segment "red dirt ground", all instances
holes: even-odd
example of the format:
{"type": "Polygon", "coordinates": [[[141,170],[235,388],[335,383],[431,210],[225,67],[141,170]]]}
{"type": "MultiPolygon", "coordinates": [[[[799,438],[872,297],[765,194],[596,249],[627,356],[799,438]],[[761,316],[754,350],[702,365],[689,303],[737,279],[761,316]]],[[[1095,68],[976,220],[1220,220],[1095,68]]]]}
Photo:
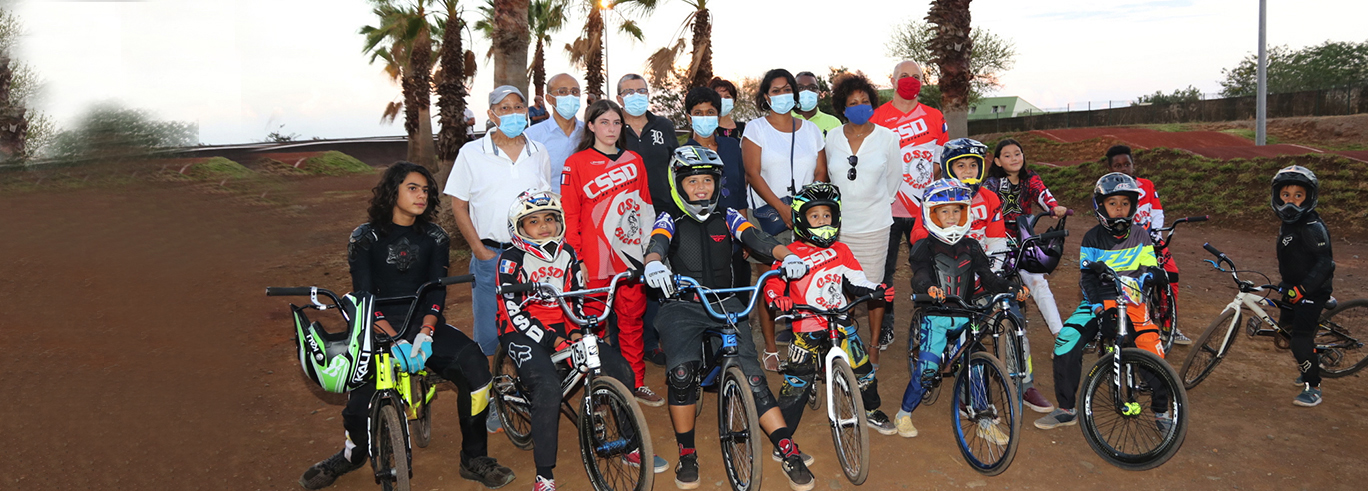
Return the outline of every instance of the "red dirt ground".
{"type": "MultiPolygon", "coordinates": [[[[263,296],[264,286],[316,285],[343,290],[349,287],[344,251],[348,232],[361,221],[375,176],[293,179],[276,196],[289,199],[285,205],[254,205],[227,195],[200,193],[183,185],[149,184],[72,191],[11,193],[0,197],[0,217],[8,240],[0,241],[0,295],[8,306],[0,321],[0,345],[10,347],[0,366],[11,386],[0,428],[0,448],[5,448],[0,489],[299,489],[295,481],[305,468],[340,448],[342,396],[324,394],[304,379],[296,362],[285,300],[263,296]]],[[[923,407],[913,417],[922,434],[914,440],[871,434],[873,470],[863,489],[1062,488],[1197,489],[1363,489],[1346,471],[1368,466],[1368,393],[1363,374],[1325,382],[1325,403],[1313,409],[1293,407],[1295,369],[1290,355],[1263,339],[1243,339],[1207,382],[1190,393],[1192,420],[1184,447],[1168,464],[1148,472],[1127,472],[1108,465],[1090,450],[1076,426],[1041,432],[1029,424],[1039,415],[1026,413],[1024,438],[1012,467],[1002,476],[987,479],[967,468],[954,446],[946,403],[923,407]]],[[[1228,277],[1205,268],[1200,243],[1210,240],[1246,268],[1273,271],[1271,223],[1253,232],[1203,224],[1183,230],[1174,248],[1183,271],[1181,322],[1193,338],[1234,294],[1228,277]]],[[[458,434],[452,393],[444,391],[437,401],[432,445],[414,452],[414,490],[482,490],[457,475],[458,434]]],[[[814,457],[819,489],[855,489],[839,475],[826,424],[817,413],[809,413],[797,431],[798,442],[814,457]]],[[[1368,243],[1336,235],[1337,297],[1344,299],[1368,295],[1361,279],[1368,271],[1368,243]]],[[[893,413],[907,380],[905,330],[885,356],[880,373],[884,410],[893,413]]],[[[707,396],[698,434],[705,489],[723,489],[714,424],[715,398],[707,396]]],[[[531,453],[515,449],[503,435],[493,435],[489,452],[519,474],[509,489],[528,489],[533,475],[531,453]]],[[[588,489],[570,424],[563,423],[558,480],[565,489],[588,489]]],[[[1048,350],[1052,340],[1037,315],[1031,314],[1037,385],[1054,400],[1048,350]]],[[[658,453],[675,463],[668,419],[664,408],[644,408],[658,453]]],[[[1078,301],[1076,264],[1068,259],[1051,281],[1064,311],[1078,301]]],[[[457,287],[448,296],[452,322],[468,331],[469,289],[457,287]]],[[[361,471],[343,477],[331,490],[374,490],[374,482],[361,471]]],[[[785,489],[778,464],[763,458],[766,489],[785,489]]],[[[648,381],[663,392],[663,370],[648,364],[648,381]]],[[[1073,220],[1071,248],[1091,223],[1073,220]]],[[[657,490],[674,489],[671,473],[657,475],[657,490]]],[[[451,273],[463,273],[466,261],[458,250],[451,273]]],[[[898,312],[900,323],[910,319],[905,302],[898,312]]],[[[1169,360],[1182,360],[1186,349],[1178,348],[1169,360]]],[[[897,284],[906,285],[908,271],[902,269],[897,284]]]]}

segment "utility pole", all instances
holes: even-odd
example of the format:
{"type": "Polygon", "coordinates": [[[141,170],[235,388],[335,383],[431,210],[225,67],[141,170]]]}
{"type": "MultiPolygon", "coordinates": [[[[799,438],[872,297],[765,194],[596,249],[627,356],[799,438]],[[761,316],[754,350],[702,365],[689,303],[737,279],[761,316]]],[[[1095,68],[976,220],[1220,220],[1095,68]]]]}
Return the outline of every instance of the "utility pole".
{"type": "Polygon", "coordinates": [[[1257,76],[1256,119],[1256,145],[1261,146],[1266,144],[1267,94],[1267,65],[1266,42],[1266,0],[1259,0],[1259,36],[1257,76]]]}

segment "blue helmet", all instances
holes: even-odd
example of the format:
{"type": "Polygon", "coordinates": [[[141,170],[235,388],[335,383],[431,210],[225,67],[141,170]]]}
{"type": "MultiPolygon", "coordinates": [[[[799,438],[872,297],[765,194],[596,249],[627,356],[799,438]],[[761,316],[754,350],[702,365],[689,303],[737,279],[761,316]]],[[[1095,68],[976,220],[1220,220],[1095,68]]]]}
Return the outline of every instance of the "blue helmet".
{"type": "Polygon", "coordinates": [[[940,160],[941,177],[945,179],[958,179],[962,184],[967,186],[975,192],[986,178],[987,174],[987,166],[984,161],[989,149],[981,142],[968,138],[959,138],[947,142],[943,147],[940,160]],[[951,170],[951,164],[956,160],[970,157],[978,159],[978,170],[975,176],[956,176],[951,170]]]}
{"type": "Polygon", "coordinates": [[[975,191],[957,179],[940,179],[930,184],[925,190],[922,205],[923,223],[929,234],[947,244],[955,244],[970,231],[972,223],[970,216],[969,209],[975,191]],[[957,223],[941,223],[936,215],[936,209],[949,205],[958,205],[962,206],[960,218],[957,223]]]}

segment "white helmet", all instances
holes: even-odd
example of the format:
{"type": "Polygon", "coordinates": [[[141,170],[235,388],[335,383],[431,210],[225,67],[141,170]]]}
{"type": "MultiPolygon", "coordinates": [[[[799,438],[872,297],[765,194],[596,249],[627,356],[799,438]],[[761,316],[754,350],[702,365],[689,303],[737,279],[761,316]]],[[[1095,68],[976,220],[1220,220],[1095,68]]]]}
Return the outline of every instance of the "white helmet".
{"type": "Polygon", "coordinates": [[[972,223],[969,210],[974,192],[969,187],[956,179],[940,179],[930,184],[925,191],[922,205],[923,215],[923,223],[929,234],[947,244],[955,244],[970,231],[972,223]],[[951,224],[939,224],[938,220],[934,219],[936,209],[948,205],[963,205],[959,223],[951,224]]]}
{"type": "Polygon", "coordinates": [[[510,208],[508,215],[508,225],[513,245],[519,249],[548,262],[553,261],[559,254],[563,247],[565,232],[564,215],[559,194],[548,191],[529,190],[520,194],[510,208]],[[559,224],[556,234],[551,237],[538,240],[523,233],[520,225],[521,219],[529,215],[548,211],[553,212],[559,224]]]}

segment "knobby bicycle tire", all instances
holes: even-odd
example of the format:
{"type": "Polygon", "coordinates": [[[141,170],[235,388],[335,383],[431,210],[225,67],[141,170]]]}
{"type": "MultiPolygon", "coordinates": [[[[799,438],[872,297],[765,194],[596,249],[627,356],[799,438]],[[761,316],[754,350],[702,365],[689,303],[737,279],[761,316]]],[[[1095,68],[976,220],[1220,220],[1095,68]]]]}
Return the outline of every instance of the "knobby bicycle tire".
{"type": "Polygon", "coordinates": [[[763,445],[768,441],[760,427],[756,404],[747,379],[739,367],[731,366],[724,371],[718,394],[718,412],[719,442],[729,483],[734,491],[755,491],[761,489],[763,445]]]}
{"type": "Polygon", "coordinates": [[[387,404],[379,409],[379,425],[376,432],[378,453],[374,462],[379,468],[375,469],[377,474],[390,474],[388,479],[381,478],[382,488],[386,491],[409,491],[411,473],[408,449],[405,443],[403,431],[400,427],[401,419],[395,406],[387,404]]]}
{"type": "Polygon", "coordinates": [[[495,354],[495,369],[490,396],[499,413],[499,418],[505,434],[516,447],[523,450],[531,449],[534,445],[531,434],[531,394],[519,381],[516,370],[507,354],[507,350],[500,346],[495,354]]]}
{"type": "Polygon", "coordinates": [[[582,460],[593,488],[598,491],[626,490],[645,491],[652,489],[654,476],[653,461],[655,455],[644,416],[633,394],[620,381],[607,377],[597,377],[591,384],[582,409],[578,415],[578,430],[582,460]],[[637,465],[630,464],[626,458],[634,449],[637,453],[637,465]]]}
{"type": "Polygon", "coordinates": [[[845,477],[853,484],[860,485],[867,479],[869,471],[869,439],[866,414],[858,380],[848,363],[843,359],[838,358],[833,361],[832,367],[833,380],[828,382],[833,394],[829,403],[833,406],[838,421],[829,421],[834,448],[845,477]],[[853,426],[840,422],[853,420],[853,426]]]}
{"type": "Polygon", "coordinates": [[[1137,413],[1130,415],[1122,414],[1116,406],[1118,396],[1114,382],[1113,352],[1102,357],[1089,371],[1080,389],[1079,425],[1086,440],[1095,452],[1114,466],[1127,470],[1147,470],[1163,465],[1180,449],[1184,441],[1189,420],[1187,395],[1179,376],[1167,362],[1153,353],[1137,348],[1125,348],[1120,351],[1123,376],[1128,373],[1135,373],[1133,387],[1128,387],[1132,394],[1150,394],[1152,398],[1163,399],[1162,392],[1167,390],[1169,398],[1165,408],[1172,418],[1167,429],[1160,425],[1154,409],[1136,401],[1121,401],[1134,403],[1137,413]],[[1128,452],[1129,448],[1120,448],[1110,440],[1118,437],[1122,442],[1133,435],[1130,440],[1138,444],[1142,440],[1158,443],[1153,448],[1137,452],[1128,452]],[[1098,423],[1117,422],[1126,425],[1123,430],[1099,430],[1098,423]],[[1144,439],[1148,427],[1153,427],[1152,433],[1144,439]]]}
{"type": "Polygon", "coordinates": [[[1368,365],[1368,348],[1362,345],[1365,341],[1364,336],[1368,336],[1368,299],[1355,299],[1341,304],[1334,310],[1323,314],[1320,329],[1317,334],[1317,345],[1321,344],[1322,337],[1331,332],[1338,332],[1338,334],[1332,334],[1327,341],[1345,343],[1344,335],[1355,338],[1355,347],[1335,349],[1333,355],[1338,357],[1333,364],[1327,365],[1330,354],[1321,354],[1321,375],[1327,378],[1340,378],[1356,373],[1368,365]],[[1355,362],[1352,357],[1360,357],[1355,362]]]}
{"type": "Polygon", "coordinates": [[[1239,329],[1240,316],[1237,311],[1226,309],[1210,324],[1199,338],[1190,346],[1180,373],[1185,389],[1190,390],[1194,388],[1209,376],[1229,352],[1240,333],[1234,331],[1239,329]],[[1231,317],[1235,315],[1234,324],[1231,324],[1231,317]]]}
{"type": "Polygon", "coordinates": [[[957,370],[951,401],[952,430],[958,447],[967,463],[976,471],[985,475],[993,476],[1001,474],[1011,465],[1020,442],[1022,418],[1020,398],[1015,385],[1009,381],[1008,371],[1001,361],[987,352],[975,352],[970,355],[967,365],[957,370]],[[992,432],[1001,432],[1005,426],[1007,440],[1006,445],[992,442],[992,432]],[[974,436],[971,442],[970,433],[974,436]]]}

